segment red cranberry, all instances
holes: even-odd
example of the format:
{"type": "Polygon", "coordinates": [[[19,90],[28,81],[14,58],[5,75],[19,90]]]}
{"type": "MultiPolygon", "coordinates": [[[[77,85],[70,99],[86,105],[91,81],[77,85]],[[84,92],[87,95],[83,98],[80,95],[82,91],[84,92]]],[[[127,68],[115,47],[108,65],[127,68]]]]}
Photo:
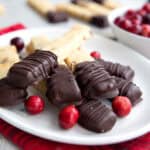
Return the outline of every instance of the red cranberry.
{"type": "Polygon", "coordinates": [[[137,11],[137,15],[138,14],[141,16],[145,16],[147,12],[145,10],[141,9],[137,11]]]}
{"type": "Polygon", "coordinates": [[[96,59],[100,59],[101,58],[101,54],[97,51],[94,51],[90,53],[91,56],[96,59]]]}
{"type": "Polygon", "coordinates": [[[150,3],[146,3],[143,7],[142,9],[149,13],[150,13],[150,3]]]}
{"type": "Polygon", "coordinates": [[[136,25],[140,25],[141,23],[141,21],[137,19],[133,19],[135,20],[132,20],[132,24],[136,25]]]}
{"type": "Polygon", "coordinates": [[[37,114],[43,111],[44,109],[44,105],[45,105],[43,100],[38,96],[30,96],[27,100],[26,102],[25,100],[25,107],[27,111],[31,114],[37,114]]]}
{"type": "Polygon", "coordinates": [[[113,101],[112,106],[114,111],[119,117],[123,117],[127,116],[130,112],[132,108],[132,105],[129,99],[128,98],[128,97],[121,96],[117,96],[113,101]]]}
{"type": "Polygon", "coordinates": [[[124,17],[117,17],[114,22],[116,25],[119,25],[122,20],[124,20],[124,17]]]}
{"type": "Polygon", "coordinates": [[[129,18],[129,21],[130,19],[132,23],[138,25],[136,24],[141,24],[142,22],[142,16],[138,15],[135,15],[129,18]]]}
{"type": "Polygon", "coordinates": [[[17,49],[19,53],[24,47],[24,43],[23,40],[19,37],[14,37],[16,38],[11,39],[10,44],[15,46],[17,49]]]}
{"type": "Polygon", "coordinates": [[[149,37],[150,35],[150,25],[144,25],[146,24],[142,25],[142,29],[141,34],[142,35],[146,37],[149,37]]]}
{"type": "Polygon", "coordinates": [[[77,123],[79,116],[79,112],[74,105],[70,105],[65,107],[60,111],[59,116],[59,122],[61,127],[65,129],[67,129],[71,128],[77,123]]]}
{"type": "Polygon", "coordinates": [[[120,27],[126,30],[128,30],[132,25],[131,21],[127,19],[125,19],[121,21],[119,25],[120,27]]]}
{"type": "Polygon", "coordinates": [[[129,10],[125,13],[125,17],[127,17],[127,18],[136,14],[136,11],[131,9],[129,10]]]}
{"type": "Polygon", "coordinates": [[[141,32],[141,26],[139,25],[133,25],[127,30],[130,32],[136,34],[140,34],[141,32]]]}

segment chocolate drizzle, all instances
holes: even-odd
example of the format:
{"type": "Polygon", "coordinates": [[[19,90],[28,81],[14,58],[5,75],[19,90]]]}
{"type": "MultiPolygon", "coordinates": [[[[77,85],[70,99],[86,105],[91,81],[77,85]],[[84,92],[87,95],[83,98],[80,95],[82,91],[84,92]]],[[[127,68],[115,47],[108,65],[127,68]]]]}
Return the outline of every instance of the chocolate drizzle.
{"type": "Polygon", "coordinates": [[[86,62],[80,63],[76,66],[74,74],[75,74],[76,78],[77,81],[81,89],[82,93],[82,95],[88,99],[92,99],[107,98],[112,98],[118,95],[118,90],[116,87],[116,82],[113,78],[113,77],[109,75],[109,74],[100,63],[96,62],[97,61],[89,62],[88,61],[86,62]]]}
{"type": "Polygon", "coordinates": [[[119,95],[122,96],[126,96],[130,99],[133,106],[137,104],[142,100],[141,95],[142,97],[142,93],[139,87],[135,84],[132,82],[125,80],[121,78],[115,77],[116,83],[117,81],[117,86],[119,90],[119,95]]]}
{"type": "Polygon", "coordinates": [[[102,133],[111,130],[113,126],[114,126],[117,119],[116,115],[113,112],[108,106],[100,101],[96,101],[92,100],[79,106],[78,108],[80,113],[79,122],[80,125],[87,129],[96,132],[98,132],[102,133]]]}
{"type": "Polygon", "coordinates": [[[118,63],[114,63],[100,59],[97,61],[100,62],[103,66],[104,64],[104,68],[108,71],[110,75],[112,75],[123,78],[127,80],[132,80],[134,76],[134,70],[129,66],[125,66],[118,63]]]}
{"type": "Polygon", "coordinates": [[[47,83],[47,96],[50,102],[58,106],[64,105],[67,104],[75,104],[81,102],[81,93],[74,76],[70,70],[67,67],[63,66],[58,66],[54,71],[54,72],[48,80],[47,83]]]}
{"type": "Polygon", "coordinates": [[[33,83],[49,77],[49,76],[53,70],[57,65],[57,59],[56,55],[55,55],[51,52],[47,51],[43,51],[37,50],[36,52],[27,57],[23,60],[22,61],[15,64],[13,66],[9,71],[8,75],[8,79],[9,83],[16,87],[23,88],[25,88],[33,84],[33,83]]]}
{"type": "Polygon", "coordinates": [[[25,100],[27,96],[27,92],[26,89],[22,89],[13,87],[14,86],[9,85],[6,78],[2,79],[0,81],[0,97],[1,95],[0,102],[0,106],[8,106],[15,105],[21,103],[25,100]]]}

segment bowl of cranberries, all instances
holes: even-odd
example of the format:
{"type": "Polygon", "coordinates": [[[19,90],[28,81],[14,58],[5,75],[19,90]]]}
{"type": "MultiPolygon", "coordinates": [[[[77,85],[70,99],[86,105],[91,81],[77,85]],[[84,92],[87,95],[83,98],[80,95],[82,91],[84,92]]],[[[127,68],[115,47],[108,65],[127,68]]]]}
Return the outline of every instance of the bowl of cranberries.
{"type": "Polygon", "coordinates": [[[131,7],[122,8],[115,10],[109,15],[109,21],[113,31],[117,39],[124,44],[125,44],[132,48],[138,52],[139,52],[150,59],[150,3],[146,3],[146,4],[142,6],[138,6],[130,8],[131,7]]]}

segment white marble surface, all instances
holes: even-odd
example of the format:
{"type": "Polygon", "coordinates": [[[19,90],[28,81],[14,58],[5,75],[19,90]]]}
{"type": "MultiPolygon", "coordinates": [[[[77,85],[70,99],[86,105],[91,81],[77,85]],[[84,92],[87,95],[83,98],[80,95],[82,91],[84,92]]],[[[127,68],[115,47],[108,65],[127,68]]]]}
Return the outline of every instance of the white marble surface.
{"type": "MultiPolygon", "coordinates": [[[[51,24],[49,24],[40,16],[35,13],[32,9],[27,6],[26,1],[27,0],[0,0],[0,3],[4,4],[6,8],[6,13],[2,16],[0,16],[0,28],[4,27],[17,22],[21,22],[25,24],[28,28],[31,27],[51,26],[51,24]]],[[[0,150],[17,150],[17,147],[16,147],[11,143],[6,140],[1,136],[0,137],[0,150]]],[[[98,29],[94,28],[94,32],[95,31],[100,34],[104,34],[106,36],[111,36],[111,33],[109,29],[107,30],[102,31],[98,29]]],[[[133,5],[141,3],[146,0],[121,0],[122,2],[127,3],[132,3],[133,5]]],[[[77,21],[72,19],[67,23],[62,23],[56,26],[62,26],[68,28],[66,27],[70,26],[76,22],[77,21]]],[[[69,1],[67,0],[52,0],[50,1],[56,2],[69,1]]]]}

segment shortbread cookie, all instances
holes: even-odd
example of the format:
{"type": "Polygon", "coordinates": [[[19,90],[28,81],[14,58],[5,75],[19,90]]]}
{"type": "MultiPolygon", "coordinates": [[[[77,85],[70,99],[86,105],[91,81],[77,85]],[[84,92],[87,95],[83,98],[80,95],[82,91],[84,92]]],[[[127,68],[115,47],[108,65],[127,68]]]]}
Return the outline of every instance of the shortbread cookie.
{"type": "Polygon", "coordinates": [[[86,61],[93,61],[94,60],[90,55],[90,53],[86,50],[82,48],[80,48],[72,51],[72,55],[71,55],[65,59],[65,62],[69,68],[73,71],[76,64],[86,61]]]}
{"type": "Polygon", "coordinates": [[[5,10],[4,6],[1,4],[0,5],[0,15],[4,14],[5,10]]]}
{"type": "Polygon", "coordinates": [[[4,47],[0,47],[0,79],[4,78],[7,74],[8,71],[12,65],[20,60],[19,57],[19,56],[15,47],[13,46],[2,46],[4,47]]]}
{"type": "Polygon", "coordinates": [[[48,21],[52,22],[53,23],[61,22],[63,21],[67,21],[68,19],[68,15],[64,13],[60,12],[56,12],[56,8],[55,5],[51,4],[48,0],[29,0],[27,1],[30,6],[36,11],[40,14],[46,17],[48,21]]]}
{"type": "Polygon", "coordinates": [[[104,15],[98,14],[98,13],[94,11],[90,11],[89,9],[75,4],[64,3],[62,4],[58,4],[57,6],[57,10],[67,13],[73,17],[77,18],[90,23],[97,26],[102,28],[103,27],[107,27],[108,25],[108,21],[106,16],[104,15]]]}
{"type": "Polygon", "coordinates": [[[111,9],[115,9],[121,7],[121,4],[118,2],[113,1],[115,0],[91,0],[93,1],[108,8],[111,9]]]}
{"type": "Polygon", "coordinates": [[[35,50],[36,49],[48,49],[49,45],[53,42],[45,35],[40,35],[32,37],[29,43],[26,47],[26,49],[28,53],[29,54],[33,53],[35,50]]]}
{"type": "Polygon", "coordinates": [[[66,33],[62,36],[54,40],[51,40],[45,37],[46,38],[40,37],[35,37],[31,39],[31,41],[27,47],[28,47],[27,49],[28,53],[32,53],[37,49],[45,49],[51,51],[56,54],[58,58],[58,62],[61,64],[64,64],[64,59],[70,56],[72,52],[72,50],[75,50],[79,48],[85,41],[91,37],[91,31],[89,27],[82,25],[75,25],[66,33]]]}
{"type": "Polygon", "coordinates": [[[83,0],[72,0],[72,4],[73,3],[86,8],[90,11],[91,11],[98,15],[106,15],[106,16],[110,14],[111,10],[94,2],[87,1],[83,0]]]}
{"type": "Polygon", "coordinates": [[[93,16],[94,14],[87,9],[80,6],[78,6],[73,4],[65,3],[61,3],[63,4],[58,4],[56,7],[58,11],[62,11],[67,13],[72,16],[85,21],[89,22],[93,16]]]}

